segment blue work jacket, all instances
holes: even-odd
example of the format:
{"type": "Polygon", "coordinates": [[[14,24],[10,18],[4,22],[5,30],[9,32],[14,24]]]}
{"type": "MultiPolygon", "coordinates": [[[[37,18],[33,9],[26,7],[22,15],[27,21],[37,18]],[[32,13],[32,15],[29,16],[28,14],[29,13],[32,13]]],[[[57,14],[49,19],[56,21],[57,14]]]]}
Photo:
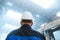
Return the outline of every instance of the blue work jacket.
{"type": "Polygon", "coordinates": [[[10,33],[8,35],[6,39],[7,40],[45,40],[45,37],[43,35],[36,31],[32,29],[29,25],[25,24],[26,25],[20,26],[22,27],[18,29],[13,31],[10,33]]]}

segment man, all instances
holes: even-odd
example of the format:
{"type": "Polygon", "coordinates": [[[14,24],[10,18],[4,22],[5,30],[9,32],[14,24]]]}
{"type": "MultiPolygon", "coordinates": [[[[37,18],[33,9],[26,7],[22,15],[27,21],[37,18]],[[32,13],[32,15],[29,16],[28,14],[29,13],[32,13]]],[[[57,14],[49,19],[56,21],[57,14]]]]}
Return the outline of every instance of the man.
{"type": "Polygon", "coordinates": [[[21,28],[18,29],[13,31],[7,36],[6,40],[45,40],[45,37],[41,34],[38,32],[33,30],[31,27],[33,24],[33,17],[31,13],[29,12],[25,12],[22,17],[20,24],[21,24],[21,28]]]}

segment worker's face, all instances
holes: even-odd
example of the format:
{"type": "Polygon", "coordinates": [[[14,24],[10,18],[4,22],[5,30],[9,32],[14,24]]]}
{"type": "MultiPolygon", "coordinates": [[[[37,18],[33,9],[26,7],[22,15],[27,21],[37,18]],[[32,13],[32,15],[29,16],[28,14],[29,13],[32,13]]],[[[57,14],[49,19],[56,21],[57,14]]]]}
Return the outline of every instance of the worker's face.
{"type": "Polygon", "coordinates": [[[29,23],[20,22],[21,26],[25,24],[27,24],[31,26],[33,25],[33,22],[29,23]]]}

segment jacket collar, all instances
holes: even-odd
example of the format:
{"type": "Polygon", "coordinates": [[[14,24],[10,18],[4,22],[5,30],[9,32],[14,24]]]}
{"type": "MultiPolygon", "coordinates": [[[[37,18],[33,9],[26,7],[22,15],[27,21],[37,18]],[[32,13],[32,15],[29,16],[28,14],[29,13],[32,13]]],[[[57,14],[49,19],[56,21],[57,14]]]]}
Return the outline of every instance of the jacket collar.
{"type": "Polygon", "coordinates": [[[26,24],[22,25],[20,29],[32,29],[30,25],[26,24]]]}

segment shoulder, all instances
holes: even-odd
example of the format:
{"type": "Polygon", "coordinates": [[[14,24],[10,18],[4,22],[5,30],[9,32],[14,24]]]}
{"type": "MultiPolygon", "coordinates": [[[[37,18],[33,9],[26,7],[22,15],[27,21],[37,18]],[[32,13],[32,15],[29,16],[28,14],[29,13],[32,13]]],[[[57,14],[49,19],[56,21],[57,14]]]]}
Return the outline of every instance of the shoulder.
{"type": "Polygon", "coordinates": [[[40,32],[33,30],[35,36],[36,36],[40,38],[42,38],[42,40],[45,40],[45,36],[40,33],[40,32]]]}
{"type": "Polygon", "coordinates": [[[18,29],[11,31],[8,35],[8,36],[11,35],[17,35],[17,33],[19,33],[18,29]]]}
{"type": "Polygon", "coordinates": [[[17,34],[18,33],[18,29],[16,30],[14,30],[8,34],[5,40],[9,40],[13,37],[12,36],[17,34]]]}
{"type": "Polygon", "coordinates": [[[33,30],[32,31],[32,32],[38,35],[43,35],[41,34],[40,33],[40,32],[33,30]]]}

